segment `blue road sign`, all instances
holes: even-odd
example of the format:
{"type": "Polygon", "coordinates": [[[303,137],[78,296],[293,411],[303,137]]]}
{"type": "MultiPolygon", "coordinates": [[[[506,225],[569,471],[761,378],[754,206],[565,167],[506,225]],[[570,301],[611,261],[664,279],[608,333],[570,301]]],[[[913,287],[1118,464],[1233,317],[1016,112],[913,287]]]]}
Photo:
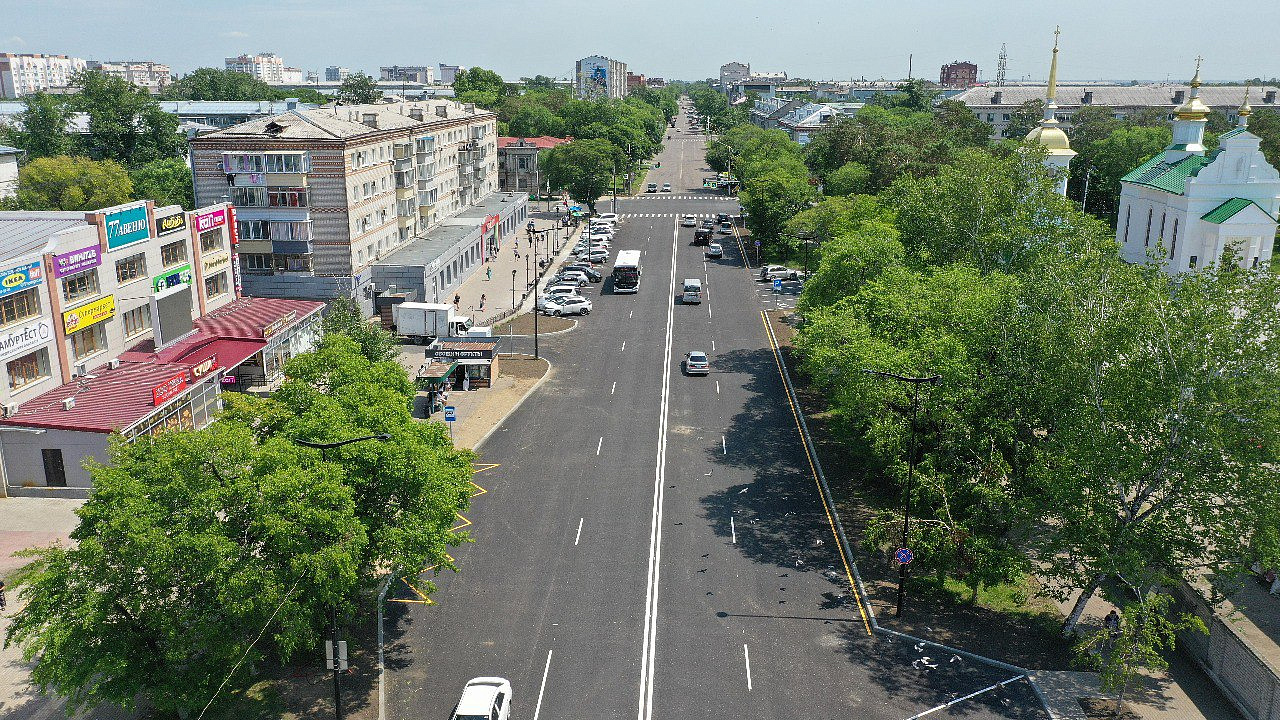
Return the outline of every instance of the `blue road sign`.
{"type": "Polygon", "coordinates": [[[454,406],[444,406],[444,420],[447,422],[456,422],[456,410],[454,406]]]}
{"type": "Polygon", "coordinates": [[[911,563],[914,558],[912,551],[907,548],[898,548],[894,554],[895,559],[901,564],[904,565],[911,563]]]}
{"type": "Polygon", "coordinates": [[[757,240],[754,243],[755,247],[760,247],[761,245],[761,241],[757,240]]]}
{"type": "Polygon", "coordinates": [[[782,280],[779,278],[775,278],[773,281],[773,288],[775,292],[780,292],[782,288],[782,280]]]}

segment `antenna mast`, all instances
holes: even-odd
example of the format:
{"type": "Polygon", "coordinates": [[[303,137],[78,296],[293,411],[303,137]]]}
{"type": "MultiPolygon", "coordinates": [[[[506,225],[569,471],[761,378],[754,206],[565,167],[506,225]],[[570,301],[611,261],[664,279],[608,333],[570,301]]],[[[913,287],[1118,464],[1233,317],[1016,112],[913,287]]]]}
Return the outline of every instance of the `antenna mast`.
{"type": "Polygon", "coordinates": [[[1007,63],[1008,57],[1006,45],[1002,43],[1001,49],[998,57],[998,61],[996,82],[996,86],[1001,87],[1005,85],[1007,69],[1007,63]]]}

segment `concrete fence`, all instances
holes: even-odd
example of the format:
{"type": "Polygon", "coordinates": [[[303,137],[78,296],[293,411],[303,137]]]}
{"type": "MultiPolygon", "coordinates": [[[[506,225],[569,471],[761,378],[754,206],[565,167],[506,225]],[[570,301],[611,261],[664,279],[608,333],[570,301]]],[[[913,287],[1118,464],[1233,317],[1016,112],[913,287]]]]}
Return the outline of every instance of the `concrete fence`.
{"type": "Polygon", "coordinates": [[[1200,593],[1184,581],[1174,588],[1174,594],[1183,610],[1194,614],[1201,619],[1209,630],[1208,636],[1194,631],[1179,634],[1181,648],[1200,666],[1223,693],[1250,720],[1280,720],[1280,671],[1250,647],[1229,623],[1224,621],[1203,598],[1200,593]]]}

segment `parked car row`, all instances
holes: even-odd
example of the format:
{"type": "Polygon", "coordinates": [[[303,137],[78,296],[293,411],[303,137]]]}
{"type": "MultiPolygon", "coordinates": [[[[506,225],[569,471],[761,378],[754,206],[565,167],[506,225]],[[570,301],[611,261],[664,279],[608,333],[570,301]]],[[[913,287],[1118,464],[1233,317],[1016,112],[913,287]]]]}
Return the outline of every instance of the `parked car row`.
{"type": "Polygon", "coordinates": [[[591,219],[582,236],[571,250],[572,261],[560,269],[536,300],[535,309],[543,314],[556,316],[571,315],[589,315],[593,307],[592,302],[581,294],[582,289],[603,281],[604,275],[599,266],[607,262],[619,219],[616,214],[606,213],[591,219]]]}

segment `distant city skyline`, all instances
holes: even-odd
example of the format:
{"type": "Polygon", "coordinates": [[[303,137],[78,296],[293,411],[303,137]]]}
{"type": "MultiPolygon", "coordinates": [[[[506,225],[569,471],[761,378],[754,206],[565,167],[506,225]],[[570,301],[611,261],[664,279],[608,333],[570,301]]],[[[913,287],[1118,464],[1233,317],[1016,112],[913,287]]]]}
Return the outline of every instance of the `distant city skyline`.
{"type": "MultiPolygon", "coordinates": [[[[543,0],[534,6],[512,0],[482,0],[434,5],[406,0],[369,0],[355,5],[337,0],[279,0],[269,5],[238,0],[198,8],[155,0],[41,1],[0,0],[0,14],[8,20],[0,31],[0,52],[45,52],[99,60],[144,59],[167,63],[180,75],[199,67],[223,67],[223,57],[265,51],[279,53],[288,65],[317,72],[336,64],[376,76],[380,65],[452,64],[487,67],[511,80],[539,74],[568,78],[578,58],[598,53],[625,62],[633,73],[692,81],[717,76],[720,64],[733,60],[749,63],[754,71],[778,71],[813,79],[902,79],[912,55],[913,76],[936,80],[941,64],[966,59],[979,65],[981,81],[993,81],[1000,44],[1009,46],[1009,80],[1045,80],[1055,24],[1062,27],[1060,75],[1066,80],[1187,82],[1194,70],[1194,56],[1203,55],[1205,82],[1239,82],[1247,78],[1280,76],[1280,47],[1242,40],[1242,33],[1215,31],[1211,12],[1238,20],[1238,12],[1222,5],[1184,0],[1121,3],[1081,0],[1055,14],[1052,6],[1009,1],[976,5],[950,0],[888,4],[856,3],[840,5],[804,0],[784,4],[754,0],[629,4],[608,7],[569,0],[543,0]]],[[[1249,14],[1251,28],[1280,27],[1280,5],[1251,4],[1238,9],[1249,14]]]]}

